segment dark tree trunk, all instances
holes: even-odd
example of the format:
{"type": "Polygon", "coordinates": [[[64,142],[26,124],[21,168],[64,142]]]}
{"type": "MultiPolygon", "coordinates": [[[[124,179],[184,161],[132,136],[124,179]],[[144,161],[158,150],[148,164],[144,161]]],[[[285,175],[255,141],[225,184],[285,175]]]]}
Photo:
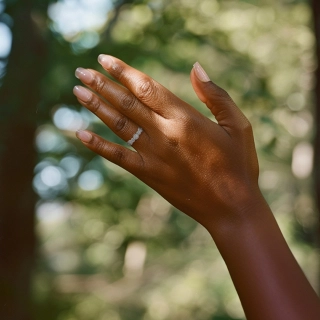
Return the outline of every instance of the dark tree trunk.
{"type": "Polygon", "coordinates": [[[46,59],[45,44],[34,24],[31,17],[32,7],[32,0],[20,0],[8,7],[8,11],[14,21],[13,31],[13,44],[3,85],[0,91],[0,319],[9,320],[31,320],[30,298],[31,294],[31,277],[34,258],[35,244],[34,221],[34,210],[36,198],[32,188],[33,171],[36,157],[34,146],[34,138],[36,127],[36,111],[39,100],[39,87],[46,59]]]}
{"type": "MultiPolygon", "coordinates": [[[[315,128],[314,151],[314,179],[317,210],[319,214],[320,210],[320,4],[319,0],[312,0],[312,5],[314,20],[314,28],[316,40],[316,55],[317,63],[318,67],[315,73],[316,84],[315,87],[315,128]]],[[[320,234],[320,230],[318,227],[316,238],[319,243],[320,234]]],[[[320,290],[320,277],[318,289],[320,290]]],[[[320,223],[318,225],[320,228],[320,223]]]]}

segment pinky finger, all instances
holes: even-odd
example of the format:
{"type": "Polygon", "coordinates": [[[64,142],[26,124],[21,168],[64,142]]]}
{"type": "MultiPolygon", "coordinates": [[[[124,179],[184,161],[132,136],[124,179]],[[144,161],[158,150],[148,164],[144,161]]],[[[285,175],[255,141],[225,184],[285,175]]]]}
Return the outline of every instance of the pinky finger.
{"type": "Polygon", "coordinates": [[[100,155],[106,159],[118,165],[136,176],[141,169],[143,165],[143,161],[140,155],[136,152],[114,143],[110,142],[95,134],[91,132],[87,131],[77,131],[76,134],[77,138],[80,139],[85,146],[94,152],[100,155]]]}

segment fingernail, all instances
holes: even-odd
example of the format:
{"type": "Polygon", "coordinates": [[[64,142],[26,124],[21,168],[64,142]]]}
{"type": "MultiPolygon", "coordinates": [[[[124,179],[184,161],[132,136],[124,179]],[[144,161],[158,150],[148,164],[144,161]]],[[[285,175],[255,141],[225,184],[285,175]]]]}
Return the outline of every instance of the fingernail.
{"type": "Polygon", "coordinates": [[[113,58],[112,57],[108,55],[100,54],[98,57],[98,62],[106,69],[110,69],[114,62],[113,58]]]}
{"type": "Polygon", "coordinates": [[[91,141],[92,137],[92,136],[89,132],[85,131],[77,131],[76,134],[77,138],[81,140],[82,141],[87,143],[91,141]]]}
{"type": "Polygon", "coordinates": [[[196,62],[193,67],[194,67],[195,73],[198,79],[202,82],[209,82],[210,80],[209,76],[207,74],[200,64],[199,62],[196,62]]]}
{"type": "Polygon", "coordinates": [[[77,68],[75,72],[75,76],[83,82],[87,84],[91,84],[94,78],[94,75],[89,70],[82,68],[77,68]]]}
{"type": "Polygon", "coordinates": [[[73,90],[73,93],[81,100],[85,102],[89,102],[92,97],[92,92],[89,90],[83,87],[79,86],[75,86],[73,90]]]}

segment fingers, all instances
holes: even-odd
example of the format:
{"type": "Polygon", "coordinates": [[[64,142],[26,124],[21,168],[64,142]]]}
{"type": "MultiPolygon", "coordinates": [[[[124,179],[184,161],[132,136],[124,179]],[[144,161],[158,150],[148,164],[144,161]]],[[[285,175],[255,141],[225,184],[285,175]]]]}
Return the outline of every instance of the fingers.
{"type": "Polygon", "coordinates": [[[237,140],[237,144],[246,150],[247,162],[252,164],[252,167],[258,168],[256,156],[251,156],[255,154],[255,146],[253,136],[252,127],[249,121],[241,111],[235,104],[226,91],[211,82],[208,76],[199,63],[196,63],[191,73],[191,81],[195,91],[197,94],[200,100],[206,104],[216,118],[219,125],[225,129],[229,134],[229,135],[237,140]]]}
{"type": "Polygon", "coordinates": [[[156,113],[165,118],[170,118],[177,114],[181,106],[182,101],[168,90],[150,77],[143,73],[133,68],[117,58],[106,55],[100,55],[98,60],[104,69],[114,78],[120,82],[140,101],[156,113]]]}
{"type": "Polygon", "coordinates": [[[143,171],[143,167],[144,165],[142,157],[136,152],[116,144],[103,139],[103,138],[91,132],[87,131],[78,131],[76,134],[79,139],[83,142],[83,144],[91,150],[100,155],[106,159],[120,166],[135,175],[137,175],[143,171]]]}
{"type": "MultiPolygon", "coordinates": [[[[144,128],[153,126],[155,117],[157,116],[154,112],[140,102],[130,91],[96,71],[87,69],[79,68],[76,71],[76,76],[87,86],[104,98],[121,113],[125,115],[139,125],[144,127],[144,128]]],[[[100,101],[96,98],[91,101],[92,106],[95,107],[93,104],[100,101]]],[[[105,105],[99,104],[100,108],[99,112],[103,112],[105,105]]]]}
{"type": "MultiPolygon", "coordinates": [[[[73,90],[74,93],[77,97],[80,103],[84,106],[89,110],[98,116],[110,129],[122,139],[127,142],[130,140],[137,131],[139,126],[134,122],[114,108],[105,102],[96,95],[89,90],[83,87],[79,86],[75,86],[73,90]]],[[[147,133],[145,128],[144,134],[134,144],[134,148],[139,148],[139,145],[143,145],[146,146],[149,141],[147,133]]]]}
{"type": "Polygon", "coordinates": [[[219,125],[223,127],[230,133],[234,130],[246,130],[250,125],[248,120],[241,111],[236,105],[230,97],[226,91],[219,87],[211,81],[206,73],[199,63],[197,62],[192,70],[191,75],[191,81],[194,89],[200,100],[205,103],[217,120],[219,125]]]}

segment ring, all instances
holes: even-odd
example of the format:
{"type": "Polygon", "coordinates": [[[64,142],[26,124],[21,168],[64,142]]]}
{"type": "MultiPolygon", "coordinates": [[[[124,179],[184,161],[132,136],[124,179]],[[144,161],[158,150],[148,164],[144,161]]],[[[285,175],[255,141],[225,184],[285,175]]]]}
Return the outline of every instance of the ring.
{"type": "Polygon", "coordinates": [[[139,139],[140,136],[143,131],[143,130],[140,126],[137,131],[129,141],[126,142],[131,146],[132,146],[135,141],[139,139]]]}

